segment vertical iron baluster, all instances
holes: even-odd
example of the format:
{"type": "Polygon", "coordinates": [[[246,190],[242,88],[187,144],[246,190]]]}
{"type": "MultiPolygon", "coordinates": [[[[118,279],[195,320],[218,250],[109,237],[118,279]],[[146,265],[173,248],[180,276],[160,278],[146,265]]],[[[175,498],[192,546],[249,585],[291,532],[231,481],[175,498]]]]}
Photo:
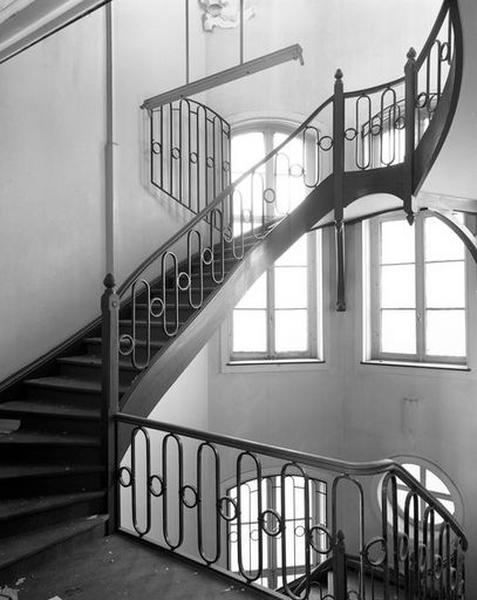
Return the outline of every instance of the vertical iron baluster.
{"type": "MultiPolygon", "coordinates": [[[[355,161],[356,167],[360,170],[365,170],[370,167],[372,158],[372,106],[370,97],[365,94],[360,94],[355,101],[355,129],[357,133],[355,147],[355,161]],[[365,113],[363,121],[363,125],[361,125],[362,119],[361,114],[363,104],[365,113]]],[[[337,133],[335,133],[335,144],[336,138],[337,133]]]]}
{"type": "Polygon", "coordinates": [[[187,239],[187,251],[189,275],[190,280],[189,293],[189,304],[193,309],[198,309],[202,306],[204,295],[203,277],[202,242],[202,235],[200,231],[193,229],[188,232],[187,239]],[[195,303],[193,299],[194,284],[192,262],[194,256],[199,256],[198,266],[199,302],[195,303]],[[198,248],[195,254],[192,251],[192,238],[195,234],[198,244],[198,248]]]}
{"type": "Polygon", "coordinates": [[[168,433],[164,438],[162,444],[162,470],[164,491],[162,496],[163,500],[163,536],[166,543],[172,551],[182,546],[184,536],[184,505],[182,501],[183,479],[183,448],[181,439],[176,434],[168,433]],[[169,483],[168,463],[169,463],[167,454],[169,445],[169,440],[175,440],[178,456],[178,462],[176,471],[178,478],[178,494],[177,498],[178,514],[178,534],[176,543],[172,542],[170,538],[169,525],[169,517],[168,504],[170,488],[169,483]]]}
{"type": "Polygon", "coordinates": [[[165,155],[164,132],[164,120],[163,107],[161,106],[159,110],[160,112],[160,133],[161,153],[160,160],[161,164],[160,179],[160,184],[161,188],[164,188],[164,181],[165,155]]]}
{"type": "MultiPolygon", "coordinates": [[[[232,252],[235,259],[240,260],[244,255],[245,250],[244,243],[244,237],[243,214],[243,198],[242,194],[240,190],[236,189],[233,193],[231,197],[233,206],[232,213],[235,215],[235,197],[238,193],[239,201],[239,231],[238,235],[233,237],[232,242],[232,252]],[[240,242],[240,249],[237,254],[235,242],[238,236],[240,242]]],[[[234,226],[235,224],[235,216],[234,217],[234,226]]]]}
{"type": "Polygon", "coordinates": [[[163,332],[169,337],[176,335],[179,325],[179,279],[180,275],[178,269],[178,260],[176,255],[172,251],[167,251],[163,253],[161,260],[161,265],[164,307],[163,314],[163,332]],[[168,296],[167,273],[166,265],[168,257],[172,258],[173,293],[173,305],[175,321],[174,326],[171,330],[169,330],[168,323],[168,296]]]}
{"type": "Polygon", "coordinates": [[[131,438],[131,461],[132,483],[132,514],[133,526],[138,535],[142,537],[150,531],[151,525],[151,498],[148,484],[151,473],[151,461],[150,438],[147,430],[142,427],[137,427],[132,431],[131,438]],[[146,496],[146,511],[145,526],[142,530],[138,524],[137,505],[137,483],[136,458],[136,440],[139,432],[143,434],[145,442],[146,466],[146,474],[145,478],[146,484],[145,490],[146,496]]]}
{"type": "Polygon", "coordinates": [[[134,281],[132,288],[132,337],[134,342],[132,348],[132,364],[136,369],[141,370],[145,368],[149,365],[151,353],[151,293],[149,284],[146,280],[143,279],[134,281]],[[137,323],[137,302],[138,298],[141,294],[137,291],[140,285],[144,286],[143,294],[145,294],[146,306],[145,335],[144,340],[146,351],[146,357],[143,365],[139,364],[137,353],[138,348],[137,323]]]}
{"type": "Polygon", "coordinates": [[[220,497],[220,461],[216,446],[207,442],[202,442],[197,451],[197,461],[196,465],[197,479],[197,526],[198,548],[199,553],[204,562],[209,566],[217,562],[221,555],[221,526],[220,514],[218,510],[218,505],[220,497]],[[207,558],[204,546],[204,539],[203,516],[202,512],[203,498],[202,473],[202,459],[205,447],[210,449],[214,460],[214,511],[208,511],[209,514],[215,514],[215,552],[211,558],[207,558]]]}

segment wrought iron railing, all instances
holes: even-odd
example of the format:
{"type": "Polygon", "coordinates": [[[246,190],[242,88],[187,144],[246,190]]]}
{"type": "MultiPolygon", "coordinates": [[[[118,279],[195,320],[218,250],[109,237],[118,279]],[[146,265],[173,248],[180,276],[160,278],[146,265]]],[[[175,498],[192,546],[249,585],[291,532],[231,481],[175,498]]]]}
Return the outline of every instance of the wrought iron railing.
{"type": "Polygon", "coordinates": [[[150,180],[152,185],[164,192],[195,213],[199,212],[230,184],[230,124],[210,108],[187,97],[173,103],[169,103],[149,111],[150,180]]]}
{"type": "Polygon", "coordinates": [[[331,459],[131,416],[120,413],[117,418],[118,435],[130,448],[119,467],[120,528],[125,531],[220,570],[235,568],[231,575],[251,585],[266,584],[265,574],[273,570],[279,575],[274,580],[281,593],[293,599],[318,598],[332,600],[359,599],[363,600],[441,598],[456,600],[464,597],[465,580],[464,563],[467,541],[462,528],[446,508],[399,464],[391,460],[357,463],[331,459]],[[321,491],[327,495],[324,508],[316,510],[312,481],[324,484],[321,491]],[[276,496],[266,495],[264,483],[272,473],[276,476],[279,492],[276,496]],[[253,501],[244,492],[227,493],[231,485],[238,491],[251,479],[256,483],[253,501]],[[295,477],[303,481],[299,495],[289,493],[295,477]],[[323,567],[328,559],[330,576],[323,577],[323,567]],[[398,495],[398,484],[407,488],[405,496],[398,495]],[[275,540],[276,553],[269,552],[271,538],[275,540]],[[234,532],[233,540],[228,534],[232,527],[234,532]]]}

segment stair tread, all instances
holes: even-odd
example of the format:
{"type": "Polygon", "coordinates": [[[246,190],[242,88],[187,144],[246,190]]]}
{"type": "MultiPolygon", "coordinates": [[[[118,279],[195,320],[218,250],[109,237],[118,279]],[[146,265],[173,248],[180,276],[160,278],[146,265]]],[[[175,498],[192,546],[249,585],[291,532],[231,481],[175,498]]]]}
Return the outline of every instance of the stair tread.
{"type": "Polygon", "coordinates": [[[81,446],[100,446],[100,439],[96,436],[88,436],[69,433],[54,433],[38,431],[24,431],[21,430],[10,433],[0,434],[0,446],[4,446],[9,444],[24,445],[40,445],[81,446]]]}
{"type": "Polygon", "coordinates": [[[5,500],[0,500],[0,521],[43,512],[97,499],[104,497],[104,491],[97,491],[93,492],[81,492],[69,494],[57,494],[38,496],[31,498],[17,498],[5,500]]]}
{"type": "Polygon", "coordinates": [[[94,516],[77,519],[73,519],[64,523],[14,535],[0,540],[0,570],[11,565],[20,560],[30,557],[59,543],[66,541],[79,534],[84,533],[98,526],[103,525],[108,518],[104,515],[92,515],[94,516]]]}
{"type": "Polygon", "coordinates": [[[16,400],[0,404],[0,414],[4,415],[26,414],[42,416],[48,416],[53,415],[59,417],[93,419],[98,419],[100,416],[100,411],[65,405],[51,403],[39,402],[24,400],[16,400]]]}
{"type": "MultiPolygon", "coordinates": [[[[61,357],[57,359],[57,362],[61,364],[100,367],[102,366],[102,356],[84,354],[84,355],[61,357]]],[[[131,370],[136,372],[136,370],[133,366],[130,361],[124,360],[119,360],[119,367],[122,369],[131,370]]]]}
{"type": "MultiPolygon", "coordinates": [[[[67,376],[51,376],[47,377],[25,379],[24,384],[37,387],[44,387],[69,391],[76,391],[88,393],[101,393],[101,383],[93,380],[85,379],[80,379],[67,376]]],[[[119,386],[120,393],[124,393],[128,389],[127,386],[119,386]]]]}
{"type": "Polygon", "coordinates": [[[77,465],[47,464],[43,463],[38,465],[32,464],[20,464],[16,463],[4,463],[0,464],[0,481],[16,479],[57,476],[76,474],[81,474],[100,473],[104,471],[103,465],[77,465]]]}

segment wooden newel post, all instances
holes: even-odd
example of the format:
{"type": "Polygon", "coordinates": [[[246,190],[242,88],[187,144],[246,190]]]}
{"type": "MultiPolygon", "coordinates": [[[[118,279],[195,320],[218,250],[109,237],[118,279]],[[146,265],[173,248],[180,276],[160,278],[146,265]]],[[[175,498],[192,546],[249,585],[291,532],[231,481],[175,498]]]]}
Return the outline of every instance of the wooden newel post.
{"type": "Polygon", "coordinates": [[[105,478],[107,510],[109,517],[107,532],[112,534],[117,528],[117,508],[116,495],[117,486],[116,426],[115,417],[119,409],[119,399],[118,395],[119,379],[118,349],[119,341],[119,297],[116,292],[114,276],[109,273],[104,280],[105,290],[101,299],[102,321],[102,406],[101,410],[102,430],[102,445],[105,470],[105,478]]]}
{"type": "Polygon", "coordinates": [[[408,222],[412,225],[414,221],[414,214],[412,205],[412,201],[414,189],[414,156],[416,129],[416,120],[415,115],[417,91],[417,78],[416,51],[412,46],[407,55],[407,62],[405,68],[405,180],[404,203],[404,209],[406,213],[408,222]]]}
{"type": "Polygon", "coordinates": [[[341,69],[338,69],[335,74],[334,96],[333,107],[333,167],[334,189],[334,209],[336,256],[337,288],[337,296],[336,307],[337,311],[342,312],[346,311],[345,288],[345,234],[343,218],[344,218],[344,182],[345,160],[345,108],[344,99],[343,76],[341,69]]]}
{"type": "Polygon", "coordinates": [[[333,551],[333,598],[336,600],[347,600],[347,582],[346,559],[344,539],[345,539],[343,532],[340,529],[337,534],[333,551]]]}

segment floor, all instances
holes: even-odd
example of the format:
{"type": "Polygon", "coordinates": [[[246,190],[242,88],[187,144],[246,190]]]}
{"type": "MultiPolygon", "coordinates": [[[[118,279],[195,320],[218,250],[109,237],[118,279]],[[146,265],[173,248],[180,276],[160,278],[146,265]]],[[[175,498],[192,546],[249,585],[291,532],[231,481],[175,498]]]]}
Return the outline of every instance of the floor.
{"type": "Polygon", "coordinates": [[[122,535],[116,535],[97,539],[66,552],[61,558],[32,569],[4,587],[5,583],[0,584],[0,599],[25,600],[164,600],[237,600],[255,600],[269,596],[220,576],[205,567],[194,565],[168,553],[146,545],[122,535]]]}

